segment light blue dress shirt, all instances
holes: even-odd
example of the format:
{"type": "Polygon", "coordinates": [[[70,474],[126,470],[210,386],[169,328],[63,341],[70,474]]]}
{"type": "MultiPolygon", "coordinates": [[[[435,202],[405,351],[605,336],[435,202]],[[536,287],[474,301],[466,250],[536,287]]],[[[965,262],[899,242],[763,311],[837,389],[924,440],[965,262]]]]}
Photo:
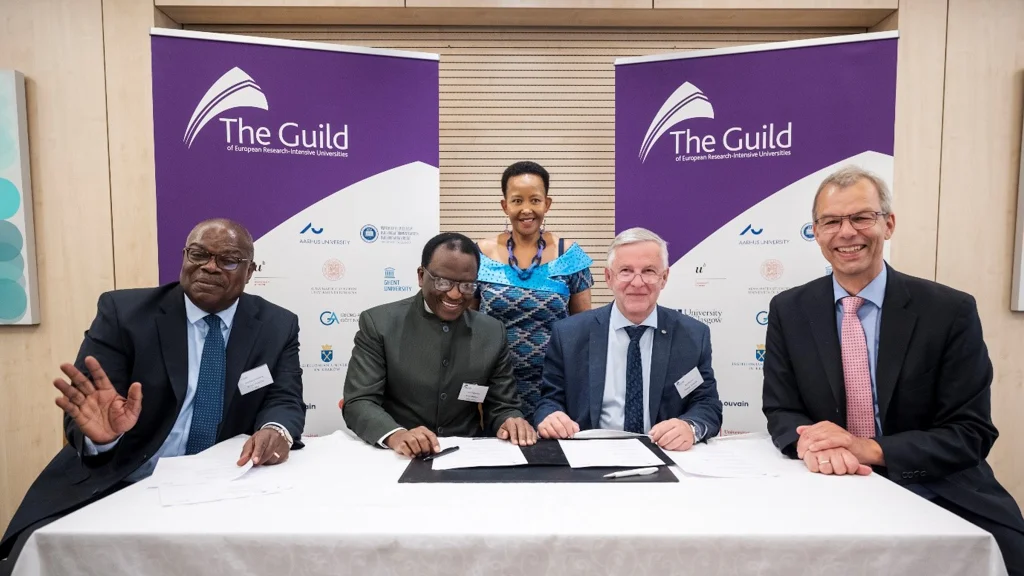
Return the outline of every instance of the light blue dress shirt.
{"type": "MultiPolygon", "coordinates": [[[[158,451],[145,463],[124,479],[128,482],[136,482],[151,475],[160,457],[185,456],[190,429],[204,343],[209,327],[203,319],[209,314],[196,306],[188,297],[184,296],[187,321],[188,367],[187,389],[184,403],[168,436],[158,451]]],[[[237,299],[230,307],[216,314],[222,320],[221,329],[226,348],[238,303],[237,299]]],[[[94,455],[111,450],[119,440],[107,444],[95,446],[89,438],[85,438],[85,454],[94,455]]]]}
{"type": "MultiPolygon", "coordinates": [[[[598,424],[601,429],[623,430],[625,418],[625,400],[627,389],[627,358],[630,339],[625,328],[635,325],[621,313],[614,302],[611,307],[606,364],[605,383],[601,411],[598,424]]],[[[638,325],[651,327],[641,336],[639,343],[642,367],[643,390],[644,432],[648,434],[653,425],[652,420],[656,415],[650,415],[650,378],[652,361],[654,333],[658,330],[658,311],[656,307],[649,316],[638,325]]],[[[700,441],[706,432],[704,424],[690,422],[694,429],[695,435],[694,442],[700,441]]]]}
{"type": "MultiPolygon", "coordinates": [[[[876,436],[882,436],[882,429],[880,421],[876,379],[876,371],[883,303],[887,278],[887,271],[884,265],[882,271],[863,289],[856,295],[867,301],[859,308],[857,314],[866,338],[873,403],[876,436]]],[[[843,305],[842,299],[851,295],[841,287],[833,275],[832,279],[836,309],[837,328],[841,345],[842,339],[843,305]]]]}

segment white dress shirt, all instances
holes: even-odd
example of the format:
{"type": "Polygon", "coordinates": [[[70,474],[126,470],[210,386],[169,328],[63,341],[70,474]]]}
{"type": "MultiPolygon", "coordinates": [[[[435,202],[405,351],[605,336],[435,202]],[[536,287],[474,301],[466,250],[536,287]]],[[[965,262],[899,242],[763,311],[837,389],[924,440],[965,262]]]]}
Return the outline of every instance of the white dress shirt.
{"type": "MultiPolygon", "coordinates": [[[[604,392],[599,424],[601,429],[624,430],[625,402],[627,388],[627,357],[630,340],[625,328],[635,325],[619,311],[617,305],[612,304],[610,317],[604,392]]],[[[654,334],[657,328],[657,307],[640,325],[649,326],[640,339],[639,344],[642,366],[643,392],[644,434],[651,430],[650,397],[650,379],[654,334]]]]}

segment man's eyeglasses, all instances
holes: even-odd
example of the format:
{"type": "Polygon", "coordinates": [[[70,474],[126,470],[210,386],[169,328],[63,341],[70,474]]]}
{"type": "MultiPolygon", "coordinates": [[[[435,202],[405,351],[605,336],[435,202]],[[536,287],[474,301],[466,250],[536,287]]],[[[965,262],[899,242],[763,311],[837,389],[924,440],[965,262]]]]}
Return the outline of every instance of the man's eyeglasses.
{"type": "Polygon", "coordinates": [[[647,270],[639,273],[627,269],[623,269],[616,272],[616,277],[618,281],[631,284],[636,276],[640,276],[644,284],[653,284],[659,281],[662,277],[663,272],[659,272],[647,270]]]}
{"type": "Polygon", "coordinates": [[[433,274],[424,267],[424,273],[428,275],[432,280],[435,289],[441,292],[449,292],[457,283],[460,293],[467,295],[474,295],[478,285],[477,281],[467,282],[458,282],[437,276],[433,274]]]}
{"type": "Polygon", "coordinates": [[[853,228],[857,230],[863,230],[871,227],[877,222],[878,218],[888,214],[884,212],[867,211],[844,216],[824,216],[818,219],[814,222],[822,233],[833,233],[839,231],[842,225],[843,220],[849,220],[853,228]]]}
{"type": "Polygon", "coordinates": [[[213,258],[220,269],[226,271],[233,271],[237,269],[241,263],[252,261],[250,259],[240,258],[217,254],[213,254],[205,250],[197,248],[185,248],[183,252],[188,261],[195,265],[202,266],[206,264],[213,258]]]}

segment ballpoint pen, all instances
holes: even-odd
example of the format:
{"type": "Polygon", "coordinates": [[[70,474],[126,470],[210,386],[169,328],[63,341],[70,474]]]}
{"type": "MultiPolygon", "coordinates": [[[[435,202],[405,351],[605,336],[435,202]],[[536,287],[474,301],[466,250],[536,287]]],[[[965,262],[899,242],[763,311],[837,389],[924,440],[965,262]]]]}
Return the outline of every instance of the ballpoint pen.
{"type": "Polygon", "coordinates": [[[446,455],[458,450],[460,446],[454,446],[441,450],[440,452],[428,454],[421,457],[422,460],[427,461],[446,455]]]}
{"type": "Polygon", "coordinates": [[[604,478],[617,478],[633,476],[638,476],[654,474],[658,471],[658,467],[648,467],[642,468],[615,472],[604,475],[604,478]]]}

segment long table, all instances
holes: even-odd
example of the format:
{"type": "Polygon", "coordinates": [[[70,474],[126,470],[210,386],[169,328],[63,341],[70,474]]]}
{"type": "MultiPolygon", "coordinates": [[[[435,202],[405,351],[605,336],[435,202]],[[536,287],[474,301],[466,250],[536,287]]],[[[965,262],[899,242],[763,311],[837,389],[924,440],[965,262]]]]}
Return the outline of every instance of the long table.
{"type": "MultiPolygon", "coordinates": [[[[162,507],[158,492],[145,480],[41,528],[28,540],[13,574],[18,576],[80,574],[113,575],[244,575],[293,576],[319,574],[371,576],[525,575],[667,574],[722,575],[1002,575],[1007,574],[993,536],[880,476],[832,477],[808,473],[800,462],[778,462],[786,472],[775,477],[726,479],[689,476],[674,466],[679,483],[497,484],[398,484],[409,460],[341,433],[311,439],[283,465],[259,470],[294,486],[290,491],[256,497],[182,506],[162,507]]],[[[244,438],[235,438],[210,449],[236,459],[244,438]]],[[[765,457],[783,459],[766,438],[762,440],[765,457]]],[[[698,448],[715,451],[725,439],[698,448]]]]}

